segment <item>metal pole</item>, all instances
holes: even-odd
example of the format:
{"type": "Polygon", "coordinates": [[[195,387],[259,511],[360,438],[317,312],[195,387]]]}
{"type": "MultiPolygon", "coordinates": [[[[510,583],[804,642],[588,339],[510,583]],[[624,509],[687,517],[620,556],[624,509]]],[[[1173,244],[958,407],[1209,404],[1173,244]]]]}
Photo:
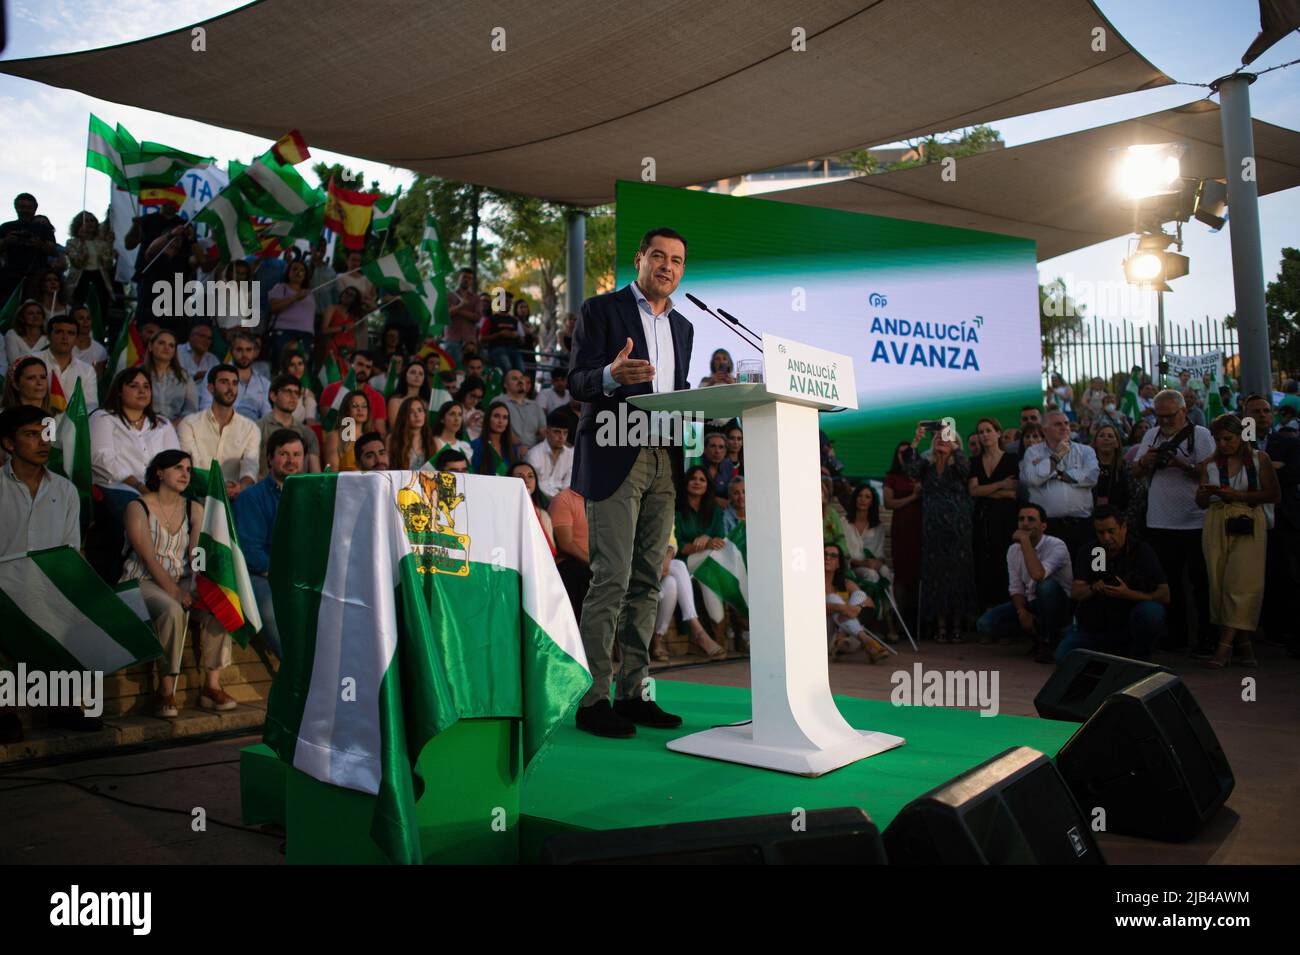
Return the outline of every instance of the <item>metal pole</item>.
{"type": "Polygon", "coordinates": [[[1271,394],[1272,374],[1264,294],[1264,284],[1252,122],[1248,87],[1257,77],[1250,73],[1237,73],[1216,80],[1210,86],[1219,93],[1230,223],[1230,238],[1237,324],[1239,330],[1241,390],[1245,393],[1271,394]]]}
{"type": "Polygon", "coordinates": [[[566,212],[565,219],[566,249],[566,282],[565,307],[567,311],[579,313],[584,299],[585,277],[585,212],[579,209],[571,209],[566,212]]]}
{"type": "Polygon", "coordinates": [[[1164,295],[1163,291],[1157,289],[1158,319],[1156,334],[1157,352],[1153,378],[1159,391],[1165,387],[1165,377],[1160,365],[1164,362],[1165,340],[1165,328],[1164,295]]]}

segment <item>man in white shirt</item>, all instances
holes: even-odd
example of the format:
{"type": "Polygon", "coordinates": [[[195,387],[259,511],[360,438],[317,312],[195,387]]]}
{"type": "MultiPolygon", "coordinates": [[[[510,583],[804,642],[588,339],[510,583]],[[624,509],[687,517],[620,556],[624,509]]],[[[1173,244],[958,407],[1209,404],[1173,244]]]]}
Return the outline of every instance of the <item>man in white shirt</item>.
{"type": "Polygon", "coordinates": [[[546,439],[533,447],[527,452],[525,459],[535,470],[539,487],[548,499],[553,498],[570,485],[571,480],[574,451],[567,443],[569,424],[568,411],[551,411],[547,418],[546,439]]]}
{"type": "Polygon", "coordinates": [[[177,348],[177,357],[182,367],[196,383],[196,387],[202,389],[206,376],[219,362],[219,358],[212,353],[213,331],[209,325],[197,322],[192,326],[187,342],[177,348]]]}
{"type": "MultiPolygon", "coordinates": [[[[250,333],[240,330],[230,336],[232,362],[238,376],[238,396],[235,401],[234,410],[254,423],[271,411],[269,396],[269,379],[254,368],[254,360],[259,348],[257,338],[250,333]]],[[[200,391],[200,409],[205,410],[212,402],[212,391],[208,389],[200,391]]]]}
{"type": "MultiPolygon", "coordinates": [[[[1021,462],[1020,479],[1026,486],[1030,502],[1040,505],[1051,522],[1055,536],[1065,542],[1067,553],[1073,553],[1091,536],[1092,490],[1099,478],[1100,468],[1095,452],[1091,447],[1070,441],[1070,421],[1060,410],[1047,413],[1043,426],[1045,443],[1030,447],[1021,462]]],[[[1066,581],[1067,592],[1072,581],[1066,581]]]]}
{"type": "Polygon", "coordinates": [[[551,373],[551,386],[538,392],[536,400],[538,404],[548,416],[557,409],[567,407],[571,397],[568,392],[567,387],[568,371],[563,368],[556,368],[551,373]]]}
{"type": "Polygon", "coordinates": [[[97,376],[92,366],[74,356],[73,352],[77,336],[77,323],[70,315],[61,313],[53,316],[47,322],[48,347],[36,354],[45,362],[49,373],[51,394],[55,391],[54,383],[56,379],[66,401],[71,402],[77,380],[81,382],[87,413],[94,411],[98,406],[98,389],[97,376]]]}
{"type": "Polygon", "coordinates": [[[1069,596],[1073,581],[1070,552],[1060,538],[1047,535],[1048,519],[1041,504],[1029,503],[1019,507],[1018,526],[1006,555],[1010,601],[987,610],[977,621],[980,643],[989,644],[995,637],[1004,643],[1010,643],[1021,633],[1034,640],[1033,651],[1038,662],[1052,663],[1052,648],[1063,626],[1068,622],[1069,596]]]}
{"type": "Polygon", "coordinates": [[[1153,405],[1157,426],[1148,431],[1139,443],[1133,470],[1134,478],[1149,478],[1145,537],[1155,550],[1171,590],[1163,649],[1183,649],[1189,642],[1194,655],[1211,656],[1215,640],[1209,619],[1207,574],[1201,541],[1205,513],[1196,503],[1195,496],[1199,481],[1197,466],[1215,453],[1215,442],[1208,429],[1189,423],[1184,396],[1175,389],[1165,389],[1155,396],[1153,405]],[[1186,609],[1187,590],[1182,580],[1187,570],[1200,628],[1194,638],[1189,631],[1186,609]]]}
{"type": "Polygon", "coordinates": [[[259,428],[252,421],[235,413],[234,406],[238,392],[238,370],[231,365],[218,365],[209,373],[207,387],[211,400],[210,408],[184,417],[177,428],[181,448],[191,455],[194,472],[206,474],[215,458],[218,462],[225,480],[228,500],[233,501],[242,490],[256,483],[259,469],[259,428]]]}

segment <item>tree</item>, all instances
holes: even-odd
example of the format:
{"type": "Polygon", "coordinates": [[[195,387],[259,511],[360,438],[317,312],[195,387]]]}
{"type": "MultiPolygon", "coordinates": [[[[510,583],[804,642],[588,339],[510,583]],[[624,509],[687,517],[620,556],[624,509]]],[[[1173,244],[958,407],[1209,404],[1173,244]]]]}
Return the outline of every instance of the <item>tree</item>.
{"type": "MultiPolygon", "coordinates": [[[[1285,377],[1296,377],[1300,367],[1300,250],[1293,248],[1283,248],[1278,278],[1266,287],[1265,302],[1271,360],[1285,377]]],[[[1225,316],[1225,327],[1237,329],[1235,313],[1225,316]]]]}
{"type": "Polygon", "coordinates": [[[1062,278],[1058,277],[1049,283],[1039,285],[1040,335],[1043,367],[1045,372],[1051,369],[1057,358],[1059,349],[1071,339],[1079,337],[1084,333],[1083,316],[1086,307],[1076,303],[1062,278]]]}
{"type": "Polygon", "coordinates": [[[840,162],[851,166],[862,175],[870,175],[939,162],[946,158],[957,158],[974,155],[1004,145],[1001,134],[989,125],[979,125],[948,134],[946,138],[934,135],[905,141],[918,157],[885,164],[867,149],[851,150],[837,157],[840,162]]]}

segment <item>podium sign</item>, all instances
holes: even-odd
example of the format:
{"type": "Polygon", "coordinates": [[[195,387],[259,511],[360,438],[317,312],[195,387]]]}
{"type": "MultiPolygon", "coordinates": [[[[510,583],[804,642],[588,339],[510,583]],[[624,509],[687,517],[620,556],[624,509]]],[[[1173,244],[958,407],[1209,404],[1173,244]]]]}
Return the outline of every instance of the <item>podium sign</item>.
{"type": "Polygon", "coordinates": [[[858,406],[853,363],[851,357],[764,333],[762,337],[763,346],[764,384],[769,394],[823,408],[840,407],[856,410],[858,406]]]}

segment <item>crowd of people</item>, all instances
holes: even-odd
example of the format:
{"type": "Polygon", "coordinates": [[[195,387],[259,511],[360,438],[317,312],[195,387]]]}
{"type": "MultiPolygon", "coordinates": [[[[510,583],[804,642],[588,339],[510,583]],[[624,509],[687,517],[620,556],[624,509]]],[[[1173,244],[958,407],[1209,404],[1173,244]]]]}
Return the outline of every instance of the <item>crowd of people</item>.
{"type": "MultiPolygon", "coordinates": [[[[231,658],[230,637],[210,614],[196,608],[188,554],[202,525],[205,478],[217,463],[258,604],[265,646],[278,657],[280,646],[268,582],[272,534],[284,481],[297,474],[427,468],[523,480],[577,615],[590,580],[586,502],[571,486],[579,402],[568,392],[566,368],[576,317],[563,316],[553,351],[542,353],[526,299],[480,294],[473,269],[454,274],[448,326],[425,341],[398,297],[377,290],[360,272],[362,254],[354,250],[331,262],[324,247],[231,263],[218,263],[171,207],[137,219],[125,244],[135,250],[135,288],[116,285],[112,234],[87,211],[73,219],[65,246],[27,193],[15,200],[17,219],[0,225],[0,302],[22,294],[0,354],[5,381],[0,430],[3,555],[65,545],[79,549],[107,582],[138,582],[162,646],[154,710],[163,719],[177,716],[176,683],[186,633],[194,630],[203,674],[199,705],[222,711],[237,705],[220,684],[231,658]],[[262,317],[162,315],[151,286],[166,270],[181,276],[261,283],[262,317]],[[89,415],[94,517],[81,527],[76,487],[49,469],[48,418],[57,417],[79,384],[89,415]],[[143,348],[138,363],[110,371],[108,345],[129,319],[143,348]],[[319,372],[332,363],[348,376],[322,386],[319,372]],[[91,297],[109,306],[97,339],[91,297]]],[[[1046,407],[1024,407],[1016,428],[982,417],[965,444],[941,422],[922,422],[910,441],[899,442],[884,480],[849,479],[824,434],[822,450],[827,640],[833,659],[861,649],[873,663],[886,657],[912,623],[936,643],[1022,640],[1044,662],[1080,646],[1145,658],[1154,649],[1190,648],[1217,666],[1255,661],[1250,641],[1261,617],[1271,639],[1293,638],[1297,623],[1284,604],[1300,575],[1300,441],[1292,402],[1222,393],[1228,412],[1205,422],[1198,390],[1142,383],[1140,413],[1131,420],[1118,410],[1114,391],[1097,378],[1080,400],[1055,380],[1046,407]]],[[[699,458],[680,475],[673,537],[663,559],[652,659],[668,659],[667,634],[674,614],[698,652],[712,658],[747,648],[748,622],[743,606],[724,606],[690,574],[712,552],[745,547],[744,434],[739,420],[709,422],[699,458]]],[[[732,357],[719,349],[699,387],[734,382],[732,357]]]]}

